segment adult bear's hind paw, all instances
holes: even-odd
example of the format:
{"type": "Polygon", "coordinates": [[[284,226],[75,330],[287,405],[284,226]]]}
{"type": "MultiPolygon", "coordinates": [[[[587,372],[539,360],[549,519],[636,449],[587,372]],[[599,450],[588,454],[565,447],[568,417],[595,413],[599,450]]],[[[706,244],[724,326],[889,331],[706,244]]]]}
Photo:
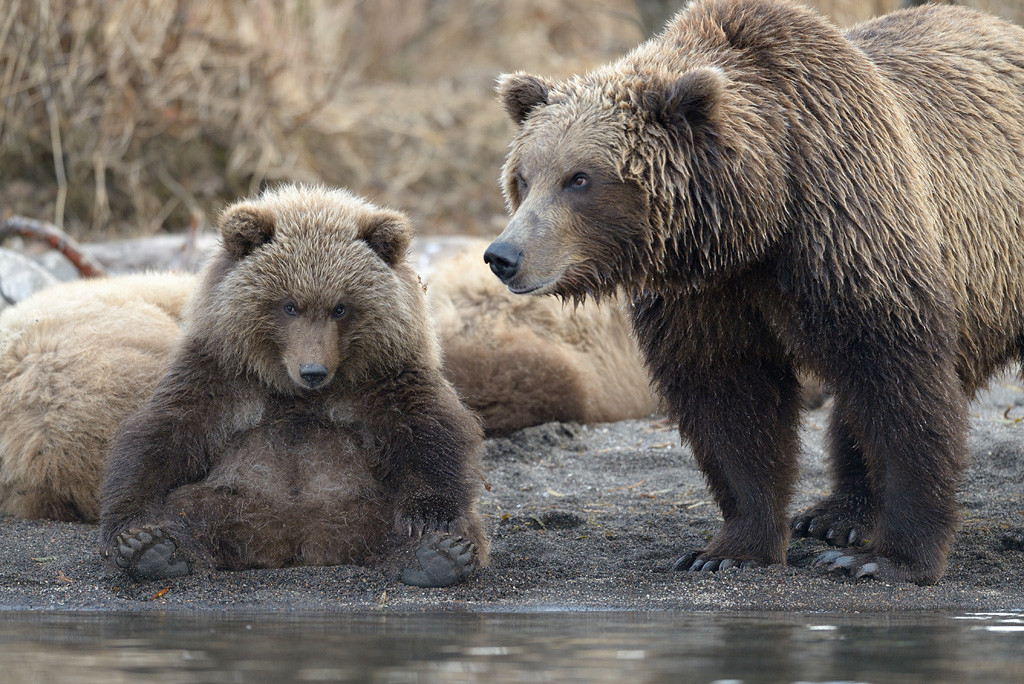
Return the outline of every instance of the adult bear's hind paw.
{"type": "Polygon", "coordinates": [[[860,498],[832,495],[814,506],[796,515],[791,522],[791,529],[794,537],[809,537],[818,539],[837,546],[847,547],[860,546],[867,542],[871,534],[873,513],[870,503],[860,498]]]}
{"type": "Polygon", "coordinates": [[[812,563],[812,567],[824,567],[829,572],[843,572],[854,578],[869,578],[887,581],[908,581],[923,585],[933,584],[943,573],[927,568],[918,568],[900,564],[887,557],[868,552],[856,552],[837,550],[830,550],[820,554],[812,563]]]}

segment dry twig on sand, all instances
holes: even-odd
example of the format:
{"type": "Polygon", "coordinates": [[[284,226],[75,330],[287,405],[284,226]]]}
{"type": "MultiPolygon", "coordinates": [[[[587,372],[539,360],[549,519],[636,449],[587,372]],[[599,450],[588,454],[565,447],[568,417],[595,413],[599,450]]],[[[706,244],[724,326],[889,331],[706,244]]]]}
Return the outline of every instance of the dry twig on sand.
{"type": "MultiPolygon", "coordinates": [[[[42,241],[65,256],[83,277],[101,277],[106,275],[101,265],[87,253],[83,251],[77,242],[54,224],[19,216],[14,216],[4,220],[0,227],[0,244],[9,237],[14,236],[42,241]]],[[[7,300],[6,294],[3,299],[7,300]]]]}

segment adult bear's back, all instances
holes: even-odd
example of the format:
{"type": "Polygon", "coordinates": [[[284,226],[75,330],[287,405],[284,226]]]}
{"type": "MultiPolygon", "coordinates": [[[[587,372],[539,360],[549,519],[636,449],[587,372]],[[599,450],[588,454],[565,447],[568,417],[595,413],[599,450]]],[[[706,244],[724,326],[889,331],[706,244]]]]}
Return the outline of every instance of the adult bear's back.
{"type": "Polygon", "coordinates": [[[851,28],[846,34],[877,66],[903,108],[926,167],[924,182],[930,190],[945,264],[956,301],[959,321],[959,372],[969,392],[975,391],[993,372],[1015,356],[1021,359],[1024,334],[1024,28],[973,10],[946,6],[928,6],[892,14],[851,28]]]}

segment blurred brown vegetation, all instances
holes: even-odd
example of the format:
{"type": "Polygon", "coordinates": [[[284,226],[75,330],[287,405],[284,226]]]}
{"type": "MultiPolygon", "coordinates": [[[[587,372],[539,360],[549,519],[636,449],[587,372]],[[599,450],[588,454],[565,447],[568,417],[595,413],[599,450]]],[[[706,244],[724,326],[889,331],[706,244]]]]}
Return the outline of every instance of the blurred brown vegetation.
{"type": "MultiPolygon", "coordinates": [[[[422,233],[495,234],[505,219],[496,177],[512,130],[492,96],[496,75],[521,68],[557,77],[586,69],[623,54],[682,4],[681,0],[239,0],[214,3],[192,0],[6,0],[0,6],[0,216],[19,213],[56,222],[77,237],[93,238],[181,229],[193,221],[208,222],[227,201],[283,179],[337,184],[411,213],[422,233]]],[[[805,0],[845,25],[896,9],[904,0],[805,0]]],[[[1017,21],[1024,21],[1022,0],[964,0],[1017,21]]]]}

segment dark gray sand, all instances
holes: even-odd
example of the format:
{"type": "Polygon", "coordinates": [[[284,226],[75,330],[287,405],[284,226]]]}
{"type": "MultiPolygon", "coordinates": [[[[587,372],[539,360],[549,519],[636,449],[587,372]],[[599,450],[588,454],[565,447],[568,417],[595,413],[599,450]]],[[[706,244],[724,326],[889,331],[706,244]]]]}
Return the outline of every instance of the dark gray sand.
{"type": "MultiPolygon", "coordinates": [[[[96,526],[0,518],[0,609],[119,611],[345,611],[748,610],[837,612],[927,610],[963,612],[1024,609],[1024,551],[1005,547],[1002,538],[1010,528],[1024,528],[1024,420],[1024,390],[1019,380],[1007,375],[972,405],[971,463],[960,492],[963,517],[945,578],[927,587],[847,578],[810,566],[825,544],[798,539],[790,545],[788,566],[709,573],[668,572],[681,552],[705,544],[721,523],[688,449],[680,446],[677,430],[658,418],[592,426],[549,424],[488,442],[485,465],[488,487],[481,503],[493,537],[492,564],[461,585],[445,589],[421,589],[400,584],[397,572],[348,566],[224,572],[153,582],[137,582],[106,572],[98,557],[96,526]]],[[[828,406],[805,414],[800,479],[793,504],[794,511],[812,503],[829,489],[821,451],[828,406]]]]}

